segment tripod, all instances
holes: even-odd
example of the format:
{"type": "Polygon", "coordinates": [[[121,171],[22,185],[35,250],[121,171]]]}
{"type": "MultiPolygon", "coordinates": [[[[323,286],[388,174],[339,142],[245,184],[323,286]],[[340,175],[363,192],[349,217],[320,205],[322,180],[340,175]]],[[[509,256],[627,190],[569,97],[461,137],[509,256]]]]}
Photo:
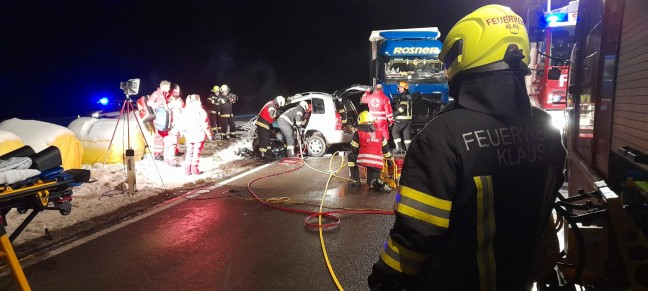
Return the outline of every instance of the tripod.
{"type": "MultiPolygon", "coordinates": [[[[154,161],[153,154],[150,150],[150,147],[141,125],[137,120],[137,115],[132,103],[132,100],[128,91],[124,89],[125,98],[122,106],[109,144],[105,155],[103,164],[104,164],[112,146],[117,129],[122,118],[124,118],[126,125],[127,147],[125,151],[125,164],[127,175],[126,181],[128,186],[128,194],[133,195],[135,191],[136,179],[136,174],[134,158],[134,151],[131,145],[130,126],[130,120],[129,116],[132,114],[136,121],[140,133],[144,141],[145,146],[144,151],[148,151],[151,156],[151,160],[154,161]]],[[[162,183],[163,188],[165,188],[164,182],[155,162],[153,162],[154,165],[162,183]]],[[[103,165],[102,170],[103,172],[103,165]]]]}

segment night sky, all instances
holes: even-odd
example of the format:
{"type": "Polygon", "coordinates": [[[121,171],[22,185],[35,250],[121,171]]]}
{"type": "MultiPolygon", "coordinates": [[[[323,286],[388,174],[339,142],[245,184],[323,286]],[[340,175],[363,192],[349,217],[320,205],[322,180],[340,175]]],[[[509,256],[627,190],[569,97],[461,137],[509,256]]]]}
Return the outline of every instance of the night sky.
{"type": "MultiPolygon", "coordinates": [[[[134,78],[141,78],[140,95],[151,94],[163,79],[180,84],[184,96],[195,93],[205,97],[213,85],[228,84],[241,100],[234,109],[237,114],[257,113],[263,103],[277,95],[288,95],[309,91],[331,92],[351,84],[369,84],[369,35],[372,30],[438,26],[443,37],[457,20],[480,6],[493,3],[507,5],[526,19],[527,8],[541,0],[449,0],[445,1],[417,0],[386,1],[382,0],[347,0],[213,1],[201,0],[167,1],[131,1],[121,0],[105,1],[3,0],[0,16],[2,37],[0,51],[3,61],[0,67],[0,97],[2,101],[0,120],[15,117],[26,119],[48,120],[58,117],[83,115],[98,107],[97,100],[102,97],[124,99],[119,83],[134,78]]],[[[568,0],[553,0],[553,7],[565,6],[568,0]]]]}

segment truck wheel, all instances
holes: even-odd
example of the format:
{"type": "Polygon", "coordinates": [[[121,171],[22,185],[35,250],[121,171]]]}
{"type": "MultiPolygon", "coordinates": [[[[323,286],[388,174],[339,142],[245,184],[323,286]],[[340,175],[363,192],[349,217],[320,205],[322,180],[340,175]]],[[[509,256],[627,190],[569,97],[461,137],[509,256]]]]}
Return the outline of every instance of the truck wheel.
{"type": "Polygon", "coordinates": [[[315,157],[319,157],[323,156],[326,152],[328,147],[324,138],[319,134],[313,134],[307,139],[306,144],[307,150],[310,155],[315,157]]]}

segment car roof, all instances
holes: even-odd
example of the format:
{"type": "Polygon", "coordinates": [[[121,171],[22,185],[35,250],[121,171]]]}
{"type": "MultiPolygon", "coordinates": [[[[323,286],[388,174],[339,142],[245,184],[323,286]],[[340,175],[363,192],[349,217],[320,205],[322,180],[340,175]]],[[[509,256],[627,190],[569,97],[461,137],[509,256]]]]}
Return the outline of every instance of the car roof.
{"type": "Polygon", "coordinates": [[[294,95],[287,98],[289,103],[295,103],[306,100],[310,100],[314,97],[326,99],[333,99],[333,97],[331,94],[322,92],[306,92],[302,93],[299,93],[294,95]]]}

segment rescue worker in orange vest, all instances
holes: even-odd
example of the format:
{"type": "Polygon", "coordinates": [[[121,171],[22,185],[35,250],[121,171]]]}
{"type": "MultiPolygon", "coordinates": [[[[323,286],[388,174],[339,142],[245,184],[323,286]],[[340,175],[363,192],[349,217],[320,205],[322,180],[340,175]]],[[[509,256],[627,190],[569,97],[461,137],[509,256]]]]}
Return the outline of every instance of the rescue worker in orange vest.
{"type": "Polygon", "coordinates": [[[375,118],[374,125],[377,130],[381,131],[386,140],[389,140],[389,128],[394,122],[391,104],[389,98],[383,92],[383,87],[380,83],[374,87],[373,92],[364,94],[360,102],[367,105],[369,113],[375,118]]]}
{"type": "MultiPolygon", "coordinates": [[[[154,111],[160,108],[168,108],[168,99],[170,96],[170,92],[171,82],[164,80],[160,82],[160,85],[156,91],[151,94],[147,101],[147,105],[151,107],[154,111]]],[[[164,131],[158,130],[154,128],[155,133],[154,140],[153,152],[155,161],[156,160],[164,161],[163,155],[164,151],[164,137],[168,136],[168,131],[164,131]]]]}
{"type": "Polygon", "coordinates": [[[348,157],[348,163],[352,180],[348,184],[353,187],[360,187],[360,182],[359,165],[365,167],[367,172],[367,183],[371,189],[377,191],[390,192],[391,188],[379,178],[380,173],[384,165],[383,158],[387,158],[391,157],[388,144],[381,131],[373,127],[374,119],[368,111],[364,111],[359,114],[357,131],[355,132],[351,142],[351,152],[348,157]]]}
{"type": "Polygon", "coordinates": [[[285,98],[282,96],[277,96],[272,100],[266,103],[261,110],[257,119],[255,123],[256,127],[256,131],[259,141],[259,150],[260,156],[264,158],[268,157],[267,152],[270,148],[269,143],[271,132],[270,128],[277,117],[278,118],[279,114],[278,110],[285,105],[285,98]]]}
{"type": "Polygon", "coordinates": [[[439,58],[444,64],[454,102],[449,104],[416,135],[406,155],[394,206],[395,222],[368,279],[370,290],[530,290],[535,251],[551,219],[552,205],[562,184],[566,153],[561,141],[561,134],[551,123],[551,116],[542,110],[531,106],[526,90],[525,77],[528,73],[529,41],[523,20],[509,8],[499,5],[487,5],[476,10],[460,20],[447,34],[439,58]]]}
{"type": "Polygon", "coordinates": [[[403,150],[407,150],[411,142],[410,126],[412,119],[412,100],[408,89],[409,85],[405,82],[399,82],[398,89],[399,94],[398,97],[398,108],[394,111],[395,121],[394,125],[392,128],[392,134],[396,152],[400,152],[403,150]]]}

